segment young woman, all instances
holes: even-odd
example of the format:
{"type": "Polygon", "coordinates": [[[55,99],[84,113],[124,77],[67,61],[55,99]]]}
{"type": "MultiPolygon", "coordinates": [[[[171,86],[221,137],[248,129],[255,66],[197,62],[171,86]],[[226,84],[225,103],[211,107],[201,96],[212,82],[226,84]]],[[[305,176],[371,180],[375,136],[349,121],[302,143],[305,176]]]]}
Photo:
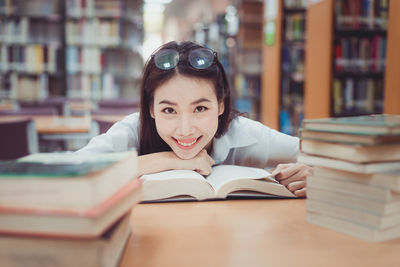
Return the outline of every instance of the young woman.
{"type": "Polygon", "coordinates": [[[77,152],[81,153],[112,152],[137,149],[139,156],[139,175],[171,169],[192,169],[204,175],[209,175],[213,164],[226,164],[241,165],[264,168],[276,167],[273,173],[278,180],[297,196],[305,196],[306,192],[305,177],[311,173],[311,168],[303,164],[295,163],[299,150],[299,139],[273,130],[260,123],[238,115],[238,113],[232,110],[230,90],[225,72],[215,52],[191,42],[170,42],[158,49],[150,58],[144,68],[141,86],[141,100],[140,113],[134,113],[113,125],[106,133],[93,138],[86,147],[77,152]]]}

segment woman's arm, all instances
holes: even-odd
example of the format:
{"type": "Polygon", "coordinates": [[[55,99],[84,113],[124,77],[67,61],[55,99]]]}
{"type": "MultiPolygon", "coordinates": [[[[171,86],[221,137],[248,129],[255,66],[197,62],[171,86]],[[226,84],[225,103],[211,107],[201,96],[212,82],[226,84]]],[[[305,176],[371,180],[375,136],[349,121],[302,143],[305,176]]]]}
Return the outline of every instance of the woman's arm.
{"type": "Polygon", "coordinates": [[[176,169],[183,169],[194,170],[198,172],[203,175],[207,175],[211,173],[211,168],[215,161],[208,155],[206,150],[202,150],[201,152],[192,159],[184,160],[176,156],[175,152],[160,152],[144,155],[138,157],[138,176],[167,170],[176,169]]]}

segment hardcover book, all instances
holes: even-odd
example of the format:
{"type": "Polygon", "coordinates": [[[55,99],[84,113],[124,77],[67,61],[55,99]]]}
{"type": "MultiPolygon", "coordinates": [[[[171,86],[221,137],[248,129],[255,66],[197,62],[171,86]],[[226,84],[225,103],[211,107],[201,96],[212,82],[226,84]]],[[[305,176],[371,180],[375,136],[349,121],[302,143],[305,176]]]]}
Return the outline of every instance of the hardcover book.
{"type": "Polygon", "coordinates": [[[91,208],[84,210],[77,208],[73,209],[59,208],[28,208],[20,207],[16,208],[4,206],[0,206],[0,234],[6,234],[45,237],[75,238],[88,239],[99,237],[114,223],[125,214],[129,212],[136,203],[140,201],[141,197],[141,182],[136,179],[124,186],[116,193],[101,203],[91,208]]]}
{"type": "Polygon", "coordinates": [[[303,122],[303,128],[307,130],[322,131],[344,133],[350,133],[364,135],[400,135],[400,115],[376,114],[378,115],[370,115],[347,117],[330,118],[316,119],[305,119],[303,122]]]}
{"type": "Polygon", "coordinates": [[[103,267],[113,267],[118,265],[131,231],[129,222],[130,212],[117,222],[105,233],[100,238],[89,240],[52,238],[34,237],[26,237],[28,236],[19,237],[6,235],[0,236],[0,266],[26,267],[29,266],[49,266],[68,267],[72,266],[103,267]]]}
{"type": "Polygon", "coordinates": [[[345,144],[311,140],[301,140],[301,150],[303,153],[331,158],[335,158],[360,163],[375,162],[396,161],[400,161],[400,144],[370,145],[345,144]]]}
{"type": "Polygon", "coordinates": [[[205,177],[194,171],[188,170],[174,170],[141,176],[143,183],[143,201],[152,201],[195,200],[224,199],[231,197],[295,197],[287,188],[276,181],[269,172],[263,169],[257,168],[229,165],[213,166],[212,172],[209,176],[205,177]]]}
{"type": "Polygon", "coordinates": [[[125,185],[136,178],[137,166],[137,156],[136,152],[122,154],[92,155],[90,160],[87,156],[78,155],[70,153],[74,155],[61,155],[56,153],[38,154],[32,155],[17,161],[0,164],[0,169],[2,168],[0,175],[0,205],[9,207],[40,208],[46,208],[86,210],[104,201],[125,185]]]}

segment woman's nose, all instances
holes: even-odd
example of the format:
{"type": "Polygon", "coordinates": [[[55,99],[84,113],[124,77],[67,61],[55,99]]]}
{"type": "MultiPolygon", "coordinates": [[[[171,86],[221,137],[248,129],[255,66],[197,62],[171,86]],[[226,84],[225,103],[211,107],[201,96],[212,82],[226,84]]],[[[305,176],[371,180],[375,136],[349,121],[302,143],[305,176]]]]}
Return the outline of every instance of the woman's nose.
{"type": "Polygon", "coordinates": [[[194,123],[192,118],[190,115],[184,114],[180,116],[178,124],[178,134],[182,135],[183,136],[187,136],[193,133],[193,123],[194,123]]]}

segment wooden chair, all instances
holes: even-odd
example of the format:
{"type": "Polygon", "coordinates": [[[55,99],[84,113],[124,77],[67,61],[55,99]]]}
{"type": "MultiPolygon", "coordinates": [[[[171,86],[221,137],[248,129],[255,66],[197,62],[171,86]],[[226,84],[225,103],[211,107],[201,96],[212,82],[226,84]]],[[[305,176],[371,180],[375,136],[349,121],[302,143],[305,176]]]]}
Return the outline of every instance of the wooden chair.
{"type": "Polygon", "coordinates": [[[25,156],[32,153],[36,153],[39,151],[38,146],[38,137],[34,121],[31,119],[24,119],[24,120],[0,122],[0,160],[10,160],[25,156]]]}

